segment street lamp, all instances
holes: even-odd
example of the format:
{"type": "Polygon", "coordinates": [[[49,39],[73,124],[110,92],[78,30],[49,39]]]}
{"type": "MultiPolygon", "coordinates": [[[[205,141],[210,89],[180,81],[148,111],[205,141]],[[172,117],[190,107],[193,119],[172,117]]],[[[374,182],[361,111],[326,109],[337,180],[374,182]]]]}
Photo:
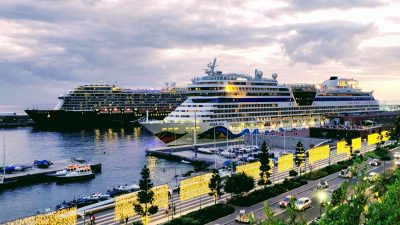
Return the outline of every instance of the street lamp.
{"type": "Polygon", "coordinates": [[[326,192],[324,190],[320,190],[319,192],[318,190],[317,196],[320,202],[320,218],[322,215],[322,211],[323,203],[326,203],[328,197],[326,192]]]}

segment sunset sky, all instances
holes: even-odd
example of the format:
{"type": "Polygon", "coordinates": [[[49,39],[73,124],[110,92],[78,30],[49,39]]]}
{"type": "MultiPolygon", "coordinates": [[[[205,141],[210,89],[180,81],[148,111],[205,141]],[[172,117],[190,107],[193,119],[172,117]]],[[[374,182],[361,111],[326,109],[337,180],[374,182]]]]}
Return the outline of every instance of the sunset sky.
{"type": "Polygon", "coordinates": [[[175,82],[179,85],[185,85],[195,76],[201,75],[206,64],[218,57],[218,70],[252,74],[256,68],[262,70],[266,78],[276,71],[280,83],[319,83],[333,75],[357,79],[364,90],[374,90],[375,98],[390,103],[400,103],[400,1],[348,0],[247,1],[185,0],[169,1],[97,0],[0,0],[0,96],[0,104],[22,104],[57,103],[57,97],[78,85],[103,82],[112,84],[116,82],[123,88],[161,88],[168,82],[175,82]]]}

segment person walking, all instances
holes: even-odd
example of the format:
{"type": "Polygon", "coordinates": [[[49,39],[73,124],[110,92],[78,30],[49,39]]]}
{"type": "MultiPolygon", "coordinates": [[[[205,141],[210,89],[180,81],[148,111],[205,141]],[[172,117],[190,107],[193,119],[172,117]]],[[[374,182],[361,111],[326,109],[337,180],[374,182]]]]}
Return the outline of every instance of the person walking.
{"type": "Polygon", "coordinates": [[[90,224],[92,225],[96,224],[95,219],[96,219],[94,214],[91,214],[90,219],[90,224]]]}
{"type": "Polygon", "coordinates": [[[128,221],[129,217],[127,215],[125,219],[125,224],[128,224],[128,221]]]}

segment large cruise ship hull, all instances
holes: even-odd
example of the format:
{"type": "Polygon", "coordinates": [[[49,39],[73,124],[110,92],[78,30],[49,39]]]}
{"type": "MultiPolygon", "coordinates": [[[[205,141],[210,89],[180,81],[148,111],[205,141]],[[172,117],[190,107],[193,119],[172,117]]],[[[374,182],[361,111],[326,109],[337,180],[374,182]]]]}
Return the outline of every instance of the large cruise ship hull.
{"type": "MultiPolygon", "coordinates": [[[[87,112],[70,111],[60,110],[25,110],[29,117],[36,122],[36,127],[46,129],[52,129],[56,130],[61,129],[92,128],[117,127],[127,126],[138,125],[138,119],[145,117],[147,113],[109,113],[87,112]]],[[[162,119],[170,112],[153,112],[149,114],[149,118],[154,119],[162,119]]]]}

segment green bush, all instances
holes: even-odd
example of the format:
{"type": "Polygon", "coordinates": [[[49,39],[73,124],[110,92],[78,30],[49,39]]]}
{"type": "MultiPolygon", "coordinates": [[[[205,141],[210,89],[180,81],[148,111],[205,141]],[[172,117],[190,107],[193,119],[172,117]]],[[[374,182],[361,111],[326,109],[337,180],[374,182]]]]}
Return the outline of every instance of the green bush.
{"type": "Polygon", "coordinates": [[[224,204],[218,204],[216,205],[210,206],[190,213],[165,223],[165,225],[199,225],[208,223],[220,218],[228,215],[234,213],[235,209],[231,206],[224,204]]]}
{"type": "Polygon", "coordinates": [[[289,176],[292,177],[294,177],[298,175],[298,172],[294,170],[290,170],[289,172],[289,176]]]}
{"type": "Polygon", "coordinates": [[[321,170],[316,170],[318,171],[313,171],[305,175],[304,177],[308,179],[309,180],[316,180],[326,176],[329,175],[328,172],[321,170]]]}

